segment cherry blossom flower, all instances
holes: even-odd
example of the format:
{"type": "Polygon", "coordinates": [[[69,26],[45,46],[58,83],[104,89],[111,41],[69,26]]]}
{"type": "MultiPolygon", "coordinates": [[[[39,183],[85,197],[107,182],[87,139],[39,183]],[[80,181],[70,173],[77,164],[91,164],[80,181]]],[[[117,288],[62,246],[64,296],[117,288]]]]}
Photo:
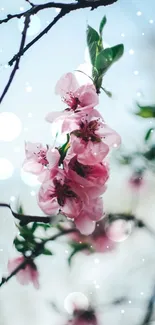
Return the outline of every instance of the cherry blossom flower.
{"type": "Polygon", "coordinates": [[[71,149],[77,157],[78,162],[84,165],[93,165],[102,162],[103,160],[107,155],[109,151],[109,147],[105,144],[102,142],[96,142],[96,143],[89,140],[87,141],[84,140],[75,136],[76,135],[71,135],[70,140],[70,145],[71,149]]]}
{"type": "Polygon", "coordinates": [[[56,90],[56,94],[60,95],[63,100],[67,105],[67,109],[66,109],[62,112],[52,112],[47,115],[46,119],[47,121],[52,123],[54,121],[60,120],[71,119],[76,118],[76,114],[81,115],[78,113],[82,113],[90,110],[94,108],[98,103],[99,102],[95,87],[91,84],[87,84],[82,86],[79,86],[74,74],[70,73],[66,73],[68,74],[63,75],[56,85],[55,92],[56,90]]]}
{"type": "Polygon", "coordinates": [[[43,147],[41,143],[34,143],[28,142],[26,143],[25,144],[25,148],[26,158],[24,162],[23,167],[25,171],[30,172],[34,174],[38,175],[47,167],[50,169],[57,167],[59,162],[60,156],[58,149],[43,147]]]}
{"type": "MultiPolygon", "coordinates": [[[[39,279],[39,274],[37,270],[36,266],[33,261],[30,261],[24,268],[17,272],[16,276],[19,283],[23,285],[26,285],[30,283],[33,283],[34,287],[37,289],[39,288],[39,284],[38,277],[39,279]]],[[[16,258],[9,261],[8,264],[8,269],[10,273],[14,271],[19,265],[23,263],[25,259],[24,258],[23,256],[16,258]]]]}
{"type": "Polygon", "coordinates": [[[76,137],[80,138],[87,142],[91,141],[94,143],[99,142],[103,142],[110,147],[116,145],[120,145],[121,141],[121,139],[119,135],[112,129],[108,126],[107,125],[100,114],[97,110],[93,109],[93,110],[78,120],[76,118],[74,125],[71,123],[72,124],[66,123],[63,127],[66,132],[69,127],[69,131],[73,134],[77,136],[76,137]]]}
{"type": "Polygon", "coordinates": [[[85,204],[85,205],[79,214],[75,219],[74,221],[77,229],[79,230],[81,234],[86,235],[92,234],[95,229],[96,223],[96,222],[100,220],[104,216],[103,207],[103,202],[102,198],[98,197],[100,198],[95,198],[90,200],[89,204],[85,204]]]}
{"type": "Polygon", "coordinates": [[[109,171],[108,166],[106,163],[100,163],[93,165],[86,165],[82,164],[77,160],[77,156],[73,153],[74,154],[68,154],[65,159],[63,163],[65,171],[67,172],[67,177],[70,179],[74,179],[77,183],[87,187],[87,194],[91,192],[91,196],[95,196],[96,197],[100,195],[104,192],[106,188],[105,184],[108,179],[109,175],[109,171]]]}
{"type": "Polygon", "coordinates": [[[79,185],[72,180],[67,179],[65,172],[62,170],[57,170],[54,177],[44,182],[43,183],[40,189],[38,197],[38,203],[43,212],[49,215],[56,215],[59,213],[63,214],[70,218],[76,218],[79,214],[84,204],[84,201],[88,201],[88,196],[84,191],[83,186],[79,185]]]}

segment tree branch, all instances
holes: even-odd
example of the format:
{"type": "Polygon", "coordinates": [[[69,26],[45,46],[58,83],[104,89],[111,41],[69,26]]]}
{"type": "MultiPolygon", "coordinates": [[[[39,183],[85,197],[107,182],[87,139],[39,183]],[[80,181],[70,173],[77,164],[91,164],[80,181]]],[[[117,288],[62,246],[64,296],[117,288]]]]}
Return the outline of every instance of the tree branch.
{"type": "Polygon", "coordinates": [[[19,214],[13,211],[10,205],[5,203],[0,203],[0,207],[8,208],[10,209],[12,214],[16,219],[20,220],[20,224],[21,226],[26,225],[29,223],[33,222],[50,223],[52,219],[53,218],[56,216],[35,216],[19,214]]]}
{"type": "Polygon", "coordinates": [[[155,298],[155,285],[153,285],[153,289],[150,299],[149,299],[147,308],[146,313],[144,317],[144,319],[141,324],[142,325],[148,325],[150,322],[153,315],[154,306],[155,298]]]}
{"type": "Polygon", "coordinates": [[[25,11],[25,12],[14,14],[13,15],[9,14],[5,19],[0,20],[0,24],[7,23],[11,20],[16,18],[19,19],[22,17],[25,17],[24,29],[23,29],[21,42],[19,50],[8,63],[9,66],[12,66],[15,61],[15,65],[12,71],[7,84],[4,89],[3,93],[0,97],[0,104],[1,104],[4,98],[10,87],[16,73],[19,67],[19,64],[21,56],[32,46],[48,32],[57,22],[67,14],[71,12],[79,9],[90,8],[93,10],[98,7],[110,5],[116,2],[118,0],[81,0],[76,2],[70,3],[61,3],[49,2],[45,4],[35,5],[29,0],[25,0],[31,5],[30,9],[25,11]],[[60,12],[53,20],[41,33],[25,46],[26,36],[30,21],[32,15],[34,15],[41,11],[46,9],[50,9],[51,8],[60,8],[61,10],[60,12]]]}
{"type": "Polygon", "coordinates": [[[19,50],[19,54],[15,61],[16,61],[16,62],[12,71],[9,78],[8,82],[5,87],[3,92],[0,98],[0,105],[7,92],[8,91],[11,84],[15,76],[16,72],[19,68],[19,64],[21,57],[20,53],[21,53],[24,47],[26,40],[27,31],[29,27],[30,19],[29,15],[28,17],[27,15],[24,22],[24,27],[22,32],[22,36],[19,50]]]}
{"type": "Polygon", "coordinates": [[[60,13],[56,16],[50,24],[40,33],[30,42],[21,50],[23,51],[20,51],[16,54],[14,56],[8,63],[8,65],[12,66],[13,64],[17,59],[19,57],[23,56],[24,53],[33,45],[53,27],[61,18],[67,14],[66,10],[62,9],[61,9],[60,13]]]}

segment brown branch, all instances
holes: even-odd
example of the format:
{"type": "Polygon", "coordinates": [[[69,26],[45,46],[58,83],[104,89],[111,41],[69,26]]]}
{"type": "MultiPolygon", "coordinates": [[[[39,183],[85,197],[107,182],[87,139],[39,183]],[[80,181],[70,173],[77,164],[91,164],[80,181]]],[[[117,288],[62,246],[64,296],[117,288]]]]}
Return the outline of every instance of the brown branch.
{"type": "Polygon", "coordinates": [[[10,87],[15,75],[18,68],[19,68],[19,64],[21,56],[32,46],[48,32],[57,22],[67,14],[78,9],[91,8],[91,10],[102,6],[106,6],[114,3],[118,0],[81,0],[76,2],[70,3],[61,3],[49,2],[45,4],[35,5],[29,0],[25,0],[31,5],[30,9],[25,11],[25,12],[14,14],[13,15],[9,14],[5,19],[0,20],[0,24],[6,23],[15,18],[21,19],[19,18],[24,17],[25,17],[24,29],[23,29],[21,42],[19,51],[13,57],[8,63],[9,66],[12,66],[15,61],[15,65],[12,71],[7,84],[4,89],[3,93],[0,97],[0,105],[10,87]],[[38,12],[50,8],[60,8],[61,10],[60,12],[46,28],[35,38],[25,46],[26,36],[27,31],[32,14],[33,15],[37,14],[38,12]]]}
{"type": "Polygon", "coordinates": [[[30,42],[21,50],[23,51],[20,51],[16,54],[14,56],[8,63],[8,65],[12,66],[12,64],[16,61],[19,56],[23,56],[24,53],[40,39],[44,35],[55,25],[58,21],[59,20],[69,12],[66,12],[66,10],[62,9],[60,12],[46,28],[40,33],[30,42]]]}
{"type": "MultiPolygon", "coordinates": [[[[149,233],[151,235],[155,238],[155,233],[153,229],[152,229],[140,219],[138,219],[133,215],[122,213],[119,213],[115,214],[107,214],[105,218],[104,219],[105,225],[107,221],[110,223],[111,223],[118,220],[124,220],[128,222],[133,221],[136,228],[142,228],[146,229],[149,233]]],[[[20,220],[20,225],[23,226],[28,224],[29,223],[33,222],[50,223],[58,217],[54,215],[52,216],[36,216],[21,214],[14,212],[9,204],[5,203],[0,203],[0,207],[3,208],[8,208],[10,209],[12,214],[16,219],[20,220]]]]}
{"type": "Polygon", "coordinates": [[[12,214],[16,219],[20,220],[20,224],[21,226],[26,225],[29,223],[34,222],[49,223],[53,220],[51,219],[56,217],[54,216],[35,216],[19,214],[13,211],[10,205],[6,203],[0,203],[0,207],[5,208],[5,207],[10,209],[12,214]]]}
{"type": "Polygon", "coordinates": [[[0,287],[5,283],[7,282],[15,275],[21,270],[25,268],[29,263],[41,254],[42,250],[43,249],[45,244],[50,241],[53,241],[62,236],[66,235],[70,233],[78,231],[75,229],[66,229],[68,230],[64,230],[51,237],[46,239],[40,243],[37,243],[35,251],[29,257],[25,257],[25,260],[16,268],[15,269],[8,277],[2,278],[2,281],[0,283],[0,287]]]}
{"type": "MultiPolygon", "coordinates": [[[[7,83],[1,96],[0,97],[0,105],[2,101],[10,87],[11,84],[14,78],[16,73],[19,68],[19,64],[21,57],[21,55],[20,55],[16,58],[16,62],[12,71],[9,78],[8,83],[7,83]]],[[[24,22],[24,27],[22,32],[22,36],[19,50],[19,53],[21,53],[24,47],[26,39],[27,31],[29,27],[30,19],[29,15],[28,17],[27,15],[24,22]]]]}
{"type": "Polygon", "coordinates": [[[61,3],[49,2],[45,4],[35,5],[29,1],[25,0],[31,4],[32,8],[24,12],[11,15],[12,14],[6,15],[8,16],[4,19],[0,20],[0,24],[6,23],[11,20],[15,18],[16,18],[20,19],[21,17],[29,15],[30,16],[38,13],[39,11],[51,8],[58,8],[67,10],[72,11],[80,9],[89,8],[94,9],[103,6],[107,6],[112,4],[118,1],[119,0],[92,0],[82,1],[78,1],[74,3],[61,3]]]}
{"type": "Polygon", "coordinates": [[[35,5],[29,0],[24,0],[27,2],[32,6],[30,7],[35,7],[35,5]]]}

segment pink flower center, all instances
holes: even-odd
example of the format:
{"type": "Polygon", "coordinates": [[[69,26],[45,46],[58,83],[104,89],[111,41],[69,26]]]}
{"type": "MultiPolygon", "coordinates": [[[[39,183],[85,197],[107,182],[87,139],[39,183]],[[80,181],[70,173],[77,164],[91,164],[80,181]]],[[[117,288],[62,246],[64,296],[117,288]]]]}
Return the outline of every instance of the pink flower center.
{"type": "Polygon", "coordinates": [[[66,184],[61,184],[57,179],[53,179],[55,180],[53,181],[55,186],[55,193],[50,197],[55,197],[56,195],[58,203],[60,206],[64,206],[66,198],[77,198],[77,196],[72,190],[70,186],[66,184]]]}
{"type": "Polygon", "coordinates": [[[90,174],[93,167],[85,165],[82,164],[77,161],[76,157],[74,157],[70,160],[69,164],[69,168],[76,172],[78,175],[85,178],[86,177],[90,174]]]}
{"type": "Polygon", "coordinates": [[[43,150],[41,150],[37,153],[34,154],[37,156],[37,162],[43,165],[43,166],[47,166],[48,165],[48,161],[46,157],[46,152],[43,150]]]}
{"type": "Polygon", "coordinates": [[[88,142],[90,140],[93,142],[101,142],[101,138],[96,134],[95,135],[95,131],[97,131],[99,129],[100,125],[98,121],[99,120],[94,120],[88,123],[87,119],[85,122],[85,124],[82,120],[80,124],[80,129],[74,131],[71,133],[78,137],[82,138],[85,142],[88,142]]]}
{"type": "Polygon", "coordinates": [[[76,97],[73,96],[75,95],[70,94],[70,96],[67,100],[65,97],[64,102],[70,107],[66,110],[73,110],[75,112],[78,107],[78,106],[80,103],[79,99],[76,97]]]}

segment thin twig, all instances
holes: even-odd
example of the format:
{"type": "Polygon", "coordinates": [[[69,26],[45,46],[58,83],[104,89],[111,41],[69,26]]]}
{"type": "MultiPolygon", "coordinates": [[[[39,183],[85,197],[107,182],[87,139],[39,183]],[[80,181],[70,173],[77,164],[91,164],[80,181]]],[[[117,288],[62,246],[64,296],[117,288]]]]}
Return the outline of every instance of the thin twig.
{"type": "MultiPolygon", "coordinates": [[[[7,15],[7,17],[1,20],[0,19],[0,24],[6,23],[11,20],[15,18],[17,18],[19,19],[24,16],[37,14],[40,11],[52,8],[58,8],[67,10],[72,11],[79,10],[77,9],[91,8],[92,10],[99,7],[104,6],[108,6],[118,1],[116,0],[87,0],[89,1],[81,2],[79,1],[71,3],[63,3],[49,2],[44,4],[34,5],[31,3],[33,6],[32,8],[23,12],[11,15],[12,14],[7,15]]],[[[29,1],[28,1],[29,3],[31,2],[29,1]]]]}
{"type": "Polygon", "coordinates": [[[60,12],[46,28],[40,33],[30,42],[21,50],[23,51],[20,51],[16,54],[14,56],[8,63],[9,66],[13,66],[12,65],[17,59],[19,57],[23,56],[24,53],[40,39],[44,35],[58,22],[61,18],[67,14],[66,10],[62,9],[60,12]]]}
{"type": "Polygon", "coordinates": [[[27,2],[32,6],[30,7],[35,7],[35,5],[29,0],[24,0],[27,2]]]}
{"type": "Polygon", "coordinates": [[[46,239],[40,243],[38,243],[34,252],[32,252],[31,256],[30,256],[26,258],[25,256],[25,260],[16,268],[15,269],[8,277],[4,278],[2,278],[2,281],[0,283],[0,287],[7,282],[15,275],[21,270],[25,268],[29,263],[41,254],[42,249],[43,249],[45,244],[50,241],[53,241],[62,236],[66,235],[70,233],[75,232],[78,230],[76,229],[66,229],[68,230],[64,230],[56,234],[51,237],[46,239]]]}
{"type": "Polygon", "coordinates": [[[153,289],[150,299],[149,299],[147,308],[146,313],[144,317],[144,319],[142,323],[140,324],[143,325],[148,325],[150,323],[153,313],[154,309],[155,297],[155,286],[154,284],[153,289]]]}
{"type": "MultiPolygon", "coordinates": [[[[19,64],[21,57],[21,55],[19,55],[16,59],[16,61],[13,69],[10,75],[8,82],[5,87],[3,92],[0,98],[0,105],[7,92],[8,91],[11,84],[14,78],[16,73],[19,68],[19,64]]],[[[29,15],[28,17],[27,15],[24,22],[24,27],[22,32],[22,36],[19,50],[19,53],[21,53],[24,47],[26,39],[27,31],[29,27],[30,19],[29,15]]]]}
{"type": "Polygon", "coordinates": [[[49,31],[57,22],[67,14],[78,9],[91,8],[91,10],[102,6],[106,6],[114,3],[118,0],[97,0],[79,1],[71,3],[60,3],[50,2],[45,4],[35,5],[29,0],[25,0],[31,5],[30,9],[25,11],[25,12],[14,14],[13,15],[9,14],[5,19],[0,20],[0,24],[6,23],[13,19],[17,18],[20,19],[21,17],[25,17],[24,29],[23,30],[20,48],[19,50],[8,63],[9,66],[12,66],[15,61],[15,65],[7,83],[1,96],[0,97],[0,105],[10,87],[19,66],[20,59],[23,54],[49,31]],[[46,28],[30,42],[25,46],[26,36],[27,30],[29,26],[30,20],[32,15],[34,15],[41,11],[50,8],[60,8],[61,10],[60,12],[46,28]]]}
{"type": "Polygon", "coordinates": [[[27,225],[29,223],[33,222],[50,223],[52,219],[53,218],[56,216],[33,216],[29,215],[19,214],[13,211],[10,205],[6,203],[0,203],[0,207],[8,208],[10,209],[12,214],[16,219],[20,220],[20,225],[27,225]]]}

